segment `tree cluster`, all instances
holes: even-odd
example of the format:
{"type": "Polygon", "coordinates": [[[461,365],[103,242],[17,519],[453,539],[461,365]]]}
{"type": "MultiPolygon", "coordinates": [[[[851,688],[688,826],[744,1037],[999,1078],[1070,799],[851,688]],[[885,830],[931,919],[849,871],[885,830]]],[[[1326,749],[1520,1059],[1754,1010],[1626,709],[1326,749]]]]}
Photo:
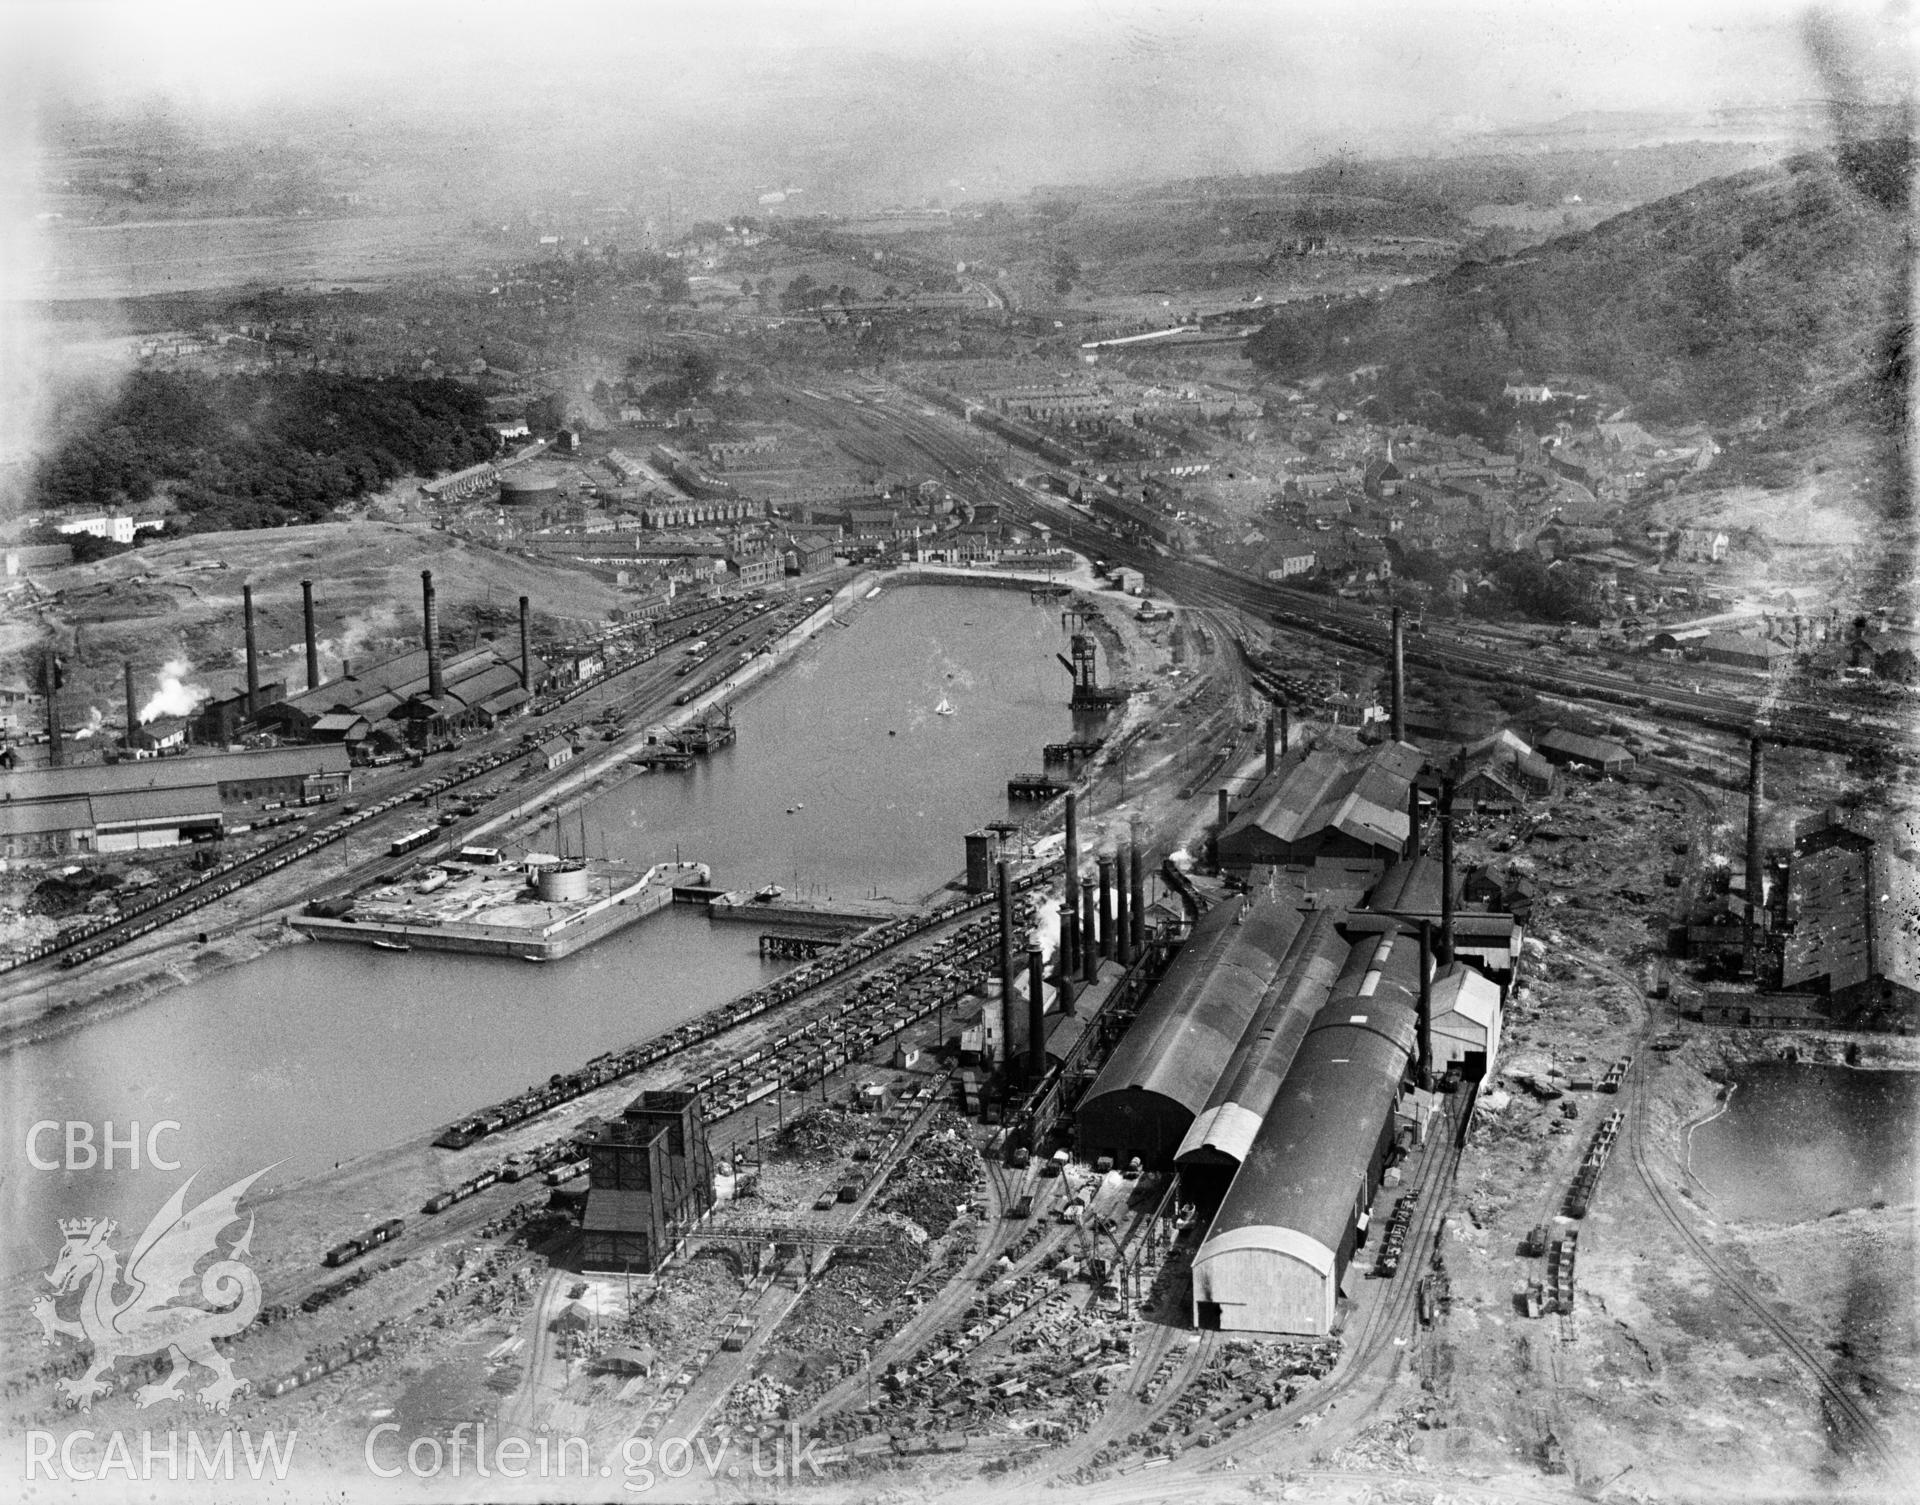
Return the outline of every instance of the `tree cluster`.
{"type": "Polygon", "coordinates": [[[167,495],[185,532],[262,527],[321,520],[339,504],[409,474],[430,475],[488,459],[495,445],[480,395],[448,380],[362,378],[318,373],[218,376],[142,371],[79,416],[67,437],[40,465],[33,480],[36,504],[45,509],[124,507],[167,495]]]}

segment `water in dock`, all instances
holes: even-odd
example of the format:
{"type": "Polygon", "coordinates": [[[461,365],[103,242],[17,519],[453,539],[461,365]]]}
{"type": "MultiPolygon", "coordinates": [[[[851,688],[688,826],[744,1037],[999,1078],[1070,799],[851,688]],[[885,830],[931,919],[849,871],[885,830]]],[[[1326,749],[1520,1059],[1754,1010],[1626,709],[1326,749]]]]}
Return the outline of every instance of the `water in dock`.
{"type": "MultiPolygon", "coordinates": [[[[467,956],[310,944],[281,950],[69,1035],[11,1052],[0,1067],[0,1087],[24,1124],[40,1119],[182,1124],[164,1143],[181,1172],[47,1173],[16,1178],[0,1267],[13,1272],[49,1262],[59,1240],[53,1219],[85,1211],[143,1223],[191,1170],[213,1188],[279,1160],[273,1180],[297,1178],[436,1126],[600,1052],[658,1032],[794,964],[760,957],[759,926],[712,924],[699,906],[676,906],[578,955],[539,967],[467,956]]],[[[1014,593],[916,586],[872,599],[856,629],[831,634],[735,708],[739,739],[678,776],[638,776],[588,807],[588,849],[643,865],[681,855],[711,864],[716,886],[750,890],[775,882],[795,896],[920,898],[961,871],[965,832],[1007,814],[1005,780],[1071,731],[1057,613],[1014,593]],[[952,717],[933,714],[943,695],[962,708],[952,717]]]]}

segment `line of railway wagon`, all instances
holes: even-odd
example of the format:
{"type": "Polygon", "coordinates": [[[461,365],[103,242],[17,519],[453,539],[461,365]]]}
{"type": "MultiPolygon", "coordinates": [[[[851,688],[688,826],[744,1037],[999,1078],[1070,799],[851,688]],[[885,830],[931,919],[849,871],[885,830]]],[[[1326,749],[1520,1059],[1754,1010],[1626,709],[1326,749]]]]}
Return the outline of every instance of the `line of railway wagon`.
{"type": "MultiPolygon", "coordinates": [[[[785,1086],[800,1092],[829,1076],[878,1042],[958,999],[988,973],[972,965],[997,945],[997,921],[989,918],[968,925],[919,956],[903,959],[864,980],[851,994],[767,1045],[742,1053],[686,1085],[709,1098],[708,1122],[716,1121],[761,1100],[785,1086]],[[854,1016],[878,1005],[884,1012],[856,1024],[854,1016]]],[[[546,1168],[546,1184],[558,1186],[585,1173],[589,1165],[585,1155],[592,1122],[567,1135],[484,1169],[423,1202],[421,1212],[435,1215],[502,1182],[513,1182],[546,1168]]],[[[1031,901],[1023,898],[1016,909],[1016,924],[1031,923],[1031,901]]],[[[973,905],[970,900],[946,907],[950,914],[973,905]]],[[[1029,876],[1031,882],[1044,881],[1045,869],[1029,876]]]]}
{"type": "MultiPolygon", "coordinates": [[[[774,981],[684,1023],[671,1032],[616,1052],[603,1053],[572,1073],[555,1074],[550,1080],[447,1126],[433,1143],[456,1151],[612,1081],[628,1076],[756,1017],[838,977],[886,949],[995,902],[991,893],[949,902],[925,914],[887,922],[774,981]]],[[[1053,875],[1060,865],[1056,857],[1015,881],[1016,892],[1024,894],[1053,875]]]]}
{"type": "Polygon", "coordinates": [[[308,1363],[288,1373],[262,1382],[256,1391],[262,1398],[275,1398],[312,1383],[351,1364],[370,1357],[379,1349],[379,1338],[369,1335],[349,1341],[339,1352],[308,1363]]]}
{"type": "MultiPolygon", "coordinates": [[[[201,874],[157,890],[115,915],[71,928],[56,939],[0,963],[1,974],[59,954],[61,966],[69,969],[128,943],[322,849],[406,802],[422,802],[522,756],[525,749],[516,747],[462,762],[454,771],[369,806],[329,825],[319,833],[291,832],[275,846],[230,859],[201,874]],[[90,944],[89,939],[111,930],[117,933],[90,944]],[[143,915],[150,917],[135,926],[127,923],[143,915]],[[166,909],[182,897],[192,901],[166,909]]],[[[541,715],[601,685],[618,674],[651,660],[694,630],[683,635],[660,643],[648,652],[542,699],[535,708],[541,715]]],[[[730,627],[754,614],[750,610],[730,615],[725,625],[730,627]]]]}

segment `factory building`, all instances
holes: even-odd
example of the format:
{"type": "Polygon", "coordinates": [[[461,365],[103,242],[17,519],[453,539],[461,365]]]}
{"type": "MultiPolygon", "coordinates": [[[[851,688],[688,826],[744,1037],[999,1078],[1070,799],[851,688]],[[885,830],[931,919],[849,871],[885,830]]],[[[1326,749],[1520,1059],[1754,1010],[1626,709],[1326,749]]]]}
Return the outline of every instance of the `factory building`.
{"type": "Polygon", "coordinates": [[[1325,909],[1310,914],[1295,936],[1274,983],[1226,1064],[1214,1089],[1175,1154],[1184,1187],[1200,1200],[1216,1204],[1247,1154],[1277,1096],[1305,1033],[1327,1000],[1350,952],[1336,925],[1337,910],[1325,909]]]}
{"type": "Polygon", "coordinates": [[[583,1223],[582,1266],[589,1269],[657,1273],[714,1205],[713,1166],[699,1095],[692,1090],[652,1090],[641,1093],[588,1147],[590,1191],[583,1223]]]}
{"type": "Polygon", "coordinates": [[[142,850],[216,838],[223,833],[225,807],[258,799],[299,799],[346,791],[351,781],[346,753],[342,747],[317,747],[146,759],[110,764],[24,770],[0,776],[0,851],[10,857],[77,855],[142,850]]]}
{"type": "Polygon", "coordinates": [[[1315,866],[1328,881],[1364,887],[1403,854],[1408,838],[1408,787],[1421,768],[1423,755],[1408,743],[1388,742],[1350,753],[1332,746],[1310,747],[1289,755],[1255,789],[1218,838],[1219,865],[1241,875],[1254,866],[1315,866]]]}
{"type": "Polygon", "coordinates": [[[1324,1336],[1332,1331],[1341,1288],[1387,1162],[1418,1033],[1419,947],[1411,935],[1388,933],[1355,946],[1329,1001],[1308,1028],[1273,1108],[1266,1116],[1193,1261],[1192,1286],[1196,1326],[1210,1329],[1324,1336]]]}
{"type": "Polygon", "coordinates": [[[1150,1168],[1169,1168],[1274,981],[1303,922],[1292,890],[1282,895],[1257,890],[1234,902],[1218,905],[1203,916],[1081,1102],[1077,1111],[1078,1142],[1084,1155],[1110,1154],[1123,1164],[1137,1156],[1150,1168]]]}
{"type": "Polygon", "coordinates": [[[1334,1325],[1342,1287],[1400,1126],[1412,1124],[1422,1139],[1436,1099],[1423,1085],[1422,1068],[1482,1080],[1498,1059],[1503,985],[1464,958],[1433,967],[1422,955],[1420,928],[1444,936],[1450,927],[1461,956],[1461,931],[1471,920],[1512,927],[1511,915],[1462,915],[1442,899],[1452,875],[1424,855],[1394,865],[1375,885],[1362,908],[1312,915],[1281,982],[1295,1009],[1316,1008],[1304,1028],[1274,1010],[1262,1025],[1274,1055],[1251,1071],[1245,1046],[1225,1081],[1181,1148],[1182,1190],[1204,1205],[1218,1196],[1218,1208],[1193,1261],[1194,1321],[1202,1328],[1325,1336],[1334,1325]],[[1299,1036],[1274,1085],[1274,1066],[1290,1028],[1299,1036]]]}
{"type": "Polygon", "coordinates": [[[1456,961],[1438,968],[1431,983],[1431,1030],[1433,1071],[1440,1073],[1457,1064],[1464,1078],[1476,1081],[1484,1080],[1497,1061],[1500,1036],[1502,994],[1500,984],[1466,962],[1456,961]]]}
{"type": "Polygon", "coordinates": [[[1920,872],[1906,850],[1896,850],[1890,842],[1853,832],[1839,833],[1828,828],[1795,852],[1789,868],[1780,979],[1782,992],[1818,995],[1831,1022],[1846,1027],[1912,1031],[1920,1026],[1920,936],[1916,935],[1915,915],[1920,915],[1920,872]]]}
{"type": "MultiPolygon", "coordinates": [[[[531,697],[522,687],[519,656],[487,643],[446,658],[442,670],[442,694],[432,696],[429,653],[423,648],[360,666],[302,695],[263,707],[260,721],[293,741],[373,741],[396,746],[421,743],[492,725],[523,707],[531,697]],[[364,721],[367,730],[356,735],[358,721],[364,721]]],[[[547,677],[547,664],[535,657],[529,664],[531,682],[536,689],[547,677]]]]}

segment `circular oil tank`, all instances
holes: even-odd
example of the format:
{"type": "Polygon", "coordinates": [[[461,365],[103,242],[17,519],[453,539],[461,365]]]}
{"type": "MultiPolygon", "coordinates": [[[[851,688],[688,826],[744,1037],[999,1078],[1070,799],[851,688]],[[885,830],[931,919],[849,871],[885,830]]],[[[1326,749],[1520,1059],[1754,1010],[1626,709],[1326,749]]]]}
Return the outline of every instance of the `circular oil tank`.
{"type": "Polygon", "coordinates": [[[500,502],[506,505],[533,505],[550,504],[559,498],[558,480],[550,475],[531,475],[504,475],[500,481],[500,502]]]}
{"type": "Polygon", "coordinates": [[[573,902],[585,899],[590,893],[590,876],[583,865],[565,865],[543,869],[536,878],[536,891],[541,901],[550,903],[573,902]]]}

